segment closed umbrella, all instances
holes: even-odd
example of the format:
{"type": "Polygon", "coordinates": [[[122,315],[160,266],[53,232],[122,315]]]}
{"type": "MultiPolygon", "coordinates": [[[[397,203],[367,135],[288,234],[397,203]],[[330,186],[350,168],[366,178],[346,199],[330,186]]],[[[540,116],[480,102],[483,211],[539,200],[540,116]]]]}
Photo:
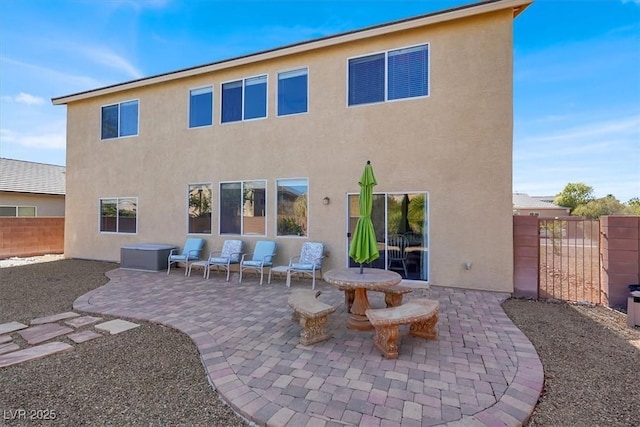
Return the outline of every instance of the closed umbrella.
{"type": "Polygon", "coordinates": [[[368,161],[359,182],[360,187],[359,206],[359,216],[350,245],[349,254],[354,261],[360,264],[360,273],[363,273],[363,264],[371,262],[379,258],[379,254],[375,232],[371,218],[373,203],[373,187],[377,184],[370,161],[368,161]]]}

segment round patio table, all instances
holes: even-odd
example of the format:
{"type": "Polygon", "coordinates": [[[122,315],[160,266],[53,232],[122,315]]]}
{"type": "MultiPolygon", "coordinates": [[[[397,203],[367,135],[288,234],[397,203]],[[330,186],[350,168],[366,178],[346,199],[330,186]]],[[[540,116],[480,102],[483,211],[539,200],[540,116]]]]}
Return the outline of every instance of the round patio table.
{"type": "Polygon", "coordinates": [[[354,299],[350,316],[347,323],[348,328],[361,331],[374,329],[366,316],[366,310],[371,309],[367,294],[367,290],[382,290],[397,285],[402,279],[401,275],[395,272],[380,269],[370,268],[364,268],[362,274],[360,274],[360,268],[346,268],[327,271],[323,276],[324,281],[342,290],[354,290],[354,299]]]}

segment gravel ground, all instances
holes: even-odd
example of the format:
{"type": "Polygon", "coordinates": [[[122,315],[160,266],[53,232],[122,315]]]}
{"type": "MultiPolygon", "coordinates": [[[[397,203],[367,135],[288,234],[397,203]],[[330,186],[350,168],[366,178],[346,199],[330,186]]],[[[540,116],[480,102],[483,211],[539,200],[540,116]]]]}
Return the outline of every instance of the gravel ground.
{"type": "MultiPolygon", "coordinates": [[[[56,425],[162,425],[241,426],[246,423],[220,400],[208,383],[195,346],[188,337],[169,328],[136,320],[142,327],[76,346],[76,350],[0,370],[0,410],[5,414],[20,409],[28,411],[47,410],[56,412],[56,425]]],[[[639,382],[640,350],[630,344],[630,340],[640,340],[640,330],[626,327],[626,315],[601,307],[588,307],[513,299],[504,303],[505,311],[536,347],[545,369],[545,388],[528,426],[640,426],[639,382]]],[[[105,271],[117,268],[118,264],[75,260],[63,260],[0,269],[0,323],[15,321],[27,322],[33,318],[71,310],[73,301],[79,296],[106,283],[105,271]]],[[[8,420],[3,416],[2,422],[9,425],[32,424],[29,420],[8,420]]]]}
{"type": "Polygon", "coordinates": [[[531,341],[536,349],[544,367],[545,381],[543,393],[527,425],[532,426],[640,426],[640,347],[633,346],[630,341],[640,346],[640,329],[627,327],[625,314],[603,307],[592,307],[553,302],[547,302],[510,299],[503,304],[506,313],[531,341]]]}
{"type": "MultiPolygon", "coordinates": [[[[223,403],[208,383],[196,347],[186,335],[164,326],[133,320],[142,326],[120,334],[102,338],[75,346],[75,351],[47,357],[39,360],[0,369],[0,410],[4,414],[21,409],[27,411],[49,410],[55,413],[55,425],[143,425],[244,426],[245,422],[223,403]]],[[[117,268],[118,264],[75,260],[64,260],[0,269],[0,323],[15,321],[27,322],[33,318],[69,311],[77,297],[106,283],[105,272],[117,268]]],[[[34,425],[30,420],[6,420],[11,416],[3,416],[0,425],[34,425]]],[[[103,316],[106,321],[113,317],[103,316]]]]}

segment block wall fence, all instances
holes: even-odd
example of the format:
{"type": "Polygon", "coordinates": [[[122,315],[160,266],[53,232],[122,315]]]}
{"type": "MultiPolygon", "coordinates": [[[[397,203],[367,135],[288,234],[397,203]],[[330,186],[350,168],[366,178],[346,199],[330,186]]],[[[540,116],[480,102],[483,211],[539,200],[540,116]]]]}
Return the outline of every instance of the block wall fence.
{"type": "MultiPolygon", "coordinates": [[[[629,292],[628,285],[640,283],[640,216],[605,216],[600,218],[599,242],[600,272],[601,291],[603,296],[603,304],[615,308],[626,308],[629,292]]],[[[539,234],[539,221],[538,217],[522,216],[514,216],[513,238],[514,248],[514,296],[538,299],[538,294],[540,239],[539,234]]]]}
{"type": "Polygon", "coordinates": [[[35,256],[49,254],[62,254],[64,251],[64,217],[0,217],[0,259],[15,257],[22,257],[35,256]]]}

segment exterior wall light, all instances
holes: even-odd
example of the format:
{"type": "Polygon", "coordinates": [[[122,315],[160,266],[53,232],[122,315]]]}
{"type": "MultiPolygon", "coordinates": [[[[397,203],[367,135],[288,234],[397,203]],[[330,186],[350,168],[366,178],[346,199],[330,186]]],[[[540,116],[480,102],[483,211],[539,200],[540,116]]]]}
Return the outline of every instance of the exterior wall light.
{"type": "Polygon", "coordinates": [[[330,198],[327,196],[326,195],[323,199],[323,204],[325,205],[329,205],[330,203],[330,198]]]}

